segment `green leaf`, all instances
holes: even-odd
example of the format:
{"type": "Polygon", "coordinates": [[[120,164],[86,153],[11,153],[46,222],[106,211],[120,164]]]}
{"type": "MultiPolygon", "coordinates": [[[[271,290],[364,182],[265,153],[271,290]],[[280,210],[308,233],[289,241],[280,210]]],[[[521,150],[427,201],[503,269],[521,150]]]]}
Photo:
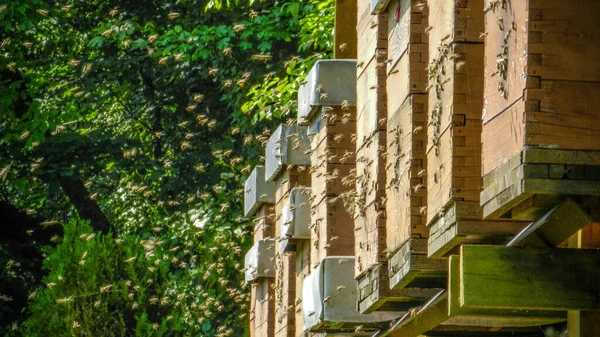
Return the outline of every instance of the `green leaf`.
{"type": "Polygon", "coordinates": [[[90,40],[90,41],[88,45],[91,47],[101,47],[104,43],[104,37],[102,36],[98,36],[90,40]]]}

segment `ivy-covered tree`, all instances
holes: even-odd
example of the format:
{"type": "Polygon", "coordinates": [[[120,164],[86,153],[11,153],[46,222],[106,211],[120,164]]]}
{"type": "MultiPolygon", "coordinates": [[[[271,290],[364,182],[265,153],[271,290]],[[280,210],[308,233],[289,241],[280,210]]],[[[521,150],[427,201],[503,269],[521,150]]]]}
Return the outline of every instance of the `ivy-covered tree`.
{"type": "Polygon", "coordinates": [[[260,161],[262,146],[274,124],[294,116],[298,83],[316,59],[327,57],[332,48],[333,0],[291,0],[272,2],[198,1],[73,1],[9,0],[0,5],[0,209],[4,216],[0,220],[0,331],[3,335],[200,336],[245,335],[248,294],[242,283],[242,256],[251,241],[251,225],[242,215],[242,184],[251,167],[260,161]]]}

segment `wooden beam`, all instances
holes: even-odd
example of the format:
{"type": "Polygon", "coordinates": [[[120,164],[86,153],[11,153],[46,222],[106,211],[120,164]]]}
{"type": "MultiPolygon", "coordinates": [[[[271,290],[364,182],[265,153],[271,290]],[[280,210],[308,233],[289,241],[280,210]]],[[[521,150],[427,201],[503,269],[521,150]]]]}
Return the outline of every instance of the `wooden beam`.
{"type": "Polygon", "coordinates": [[[336,0],[335,9],[334,38],[334,59],[357,59],[357,33],[356,29],[357,23],[357,0],[336,0]]]}
{"type": "Polygon", "coordinates": [[[444,324],[495,327],[513,327],[536,326],[556,323],[565,321],[566,317],[566,313],[562,311],[517,310],[477,308],[468,308],[460,306],[460,278],[461,274],[459,269],[460,261],[460,256],[451,256],[449,260],[448,310],[448,316],[451,318],[444,324]]]}
{"type": "Polygon", "coordinates": [[[461,247],[460,264],[460,306],[466,308],[473,308],[539,310],[600,310],[600,250],[490,246],[477,246],[465,245],[461,247]]]}
{"type": "Polygon", "coordinates": [[[547,247],[555,247],[567,240],[574,234],[592,221],[592,220],[580,206],[570,198],[568,198],[554,207],[535,222],[528,226],[507,244],[507,246],[547,247]]]}
{"type": "Polygon", "coordinates": [[[374,337],[415,337],[419,336],[441,324],[448,319],[447,312],[447,292],[441,292],[417,310],[415,310],[407,314],[394,324],[392,328],[386,332],[375,334],[374,337]]]}
{"type": "MultiPolygon", "coordinates": [[[[600,311],[568,311],[567,328],[570,337],[593,337],[600,336],[600,311]]],[[[568,244],[570,248],[600,248],[600,223],[591,223],[570,238],[568,244]]]]}

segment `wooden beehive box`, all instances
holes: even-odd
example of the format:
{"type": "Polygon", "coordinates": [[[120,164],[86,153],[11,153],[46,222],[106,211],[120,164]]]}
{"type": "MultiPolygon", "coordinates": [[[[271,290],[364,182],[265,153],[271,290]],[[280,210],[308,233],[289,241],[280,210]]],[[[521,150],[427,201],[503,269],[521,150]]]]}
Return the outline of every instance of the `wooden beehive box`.
{"type": "MultiPolygon", "coordinates": [[[[296,248],[296,252],[285,252],[279,247],[282,243],[281,226],[280,222],[284,205],[288,204],[292,189],[298,187],[309,187],[311,183],[311,178],[309,165],[284,165],[280,172],[274,177],[275,187],[275,210],[274,223],[275,229],[273,233],[276,239],[275,268],[275,286],[274,307],[275,325],[274,329],[276,337],[292,337],[296,335],[296,315],[295,310],[297,278],[303,279],[302,275],[297,272],[298,259],[308,253],[302,250],[310,247],[303,244],[296,248]]],[[[306,148],[309,147],[308,138],[305,127],[296,127],[294,133],[290,133],[283,142],[288,141],[291,146],[297,147],[300,139],[306,142],[306,148]]],[[[308,157],[309,153],[301,153],[308,157]]]]}
{"type": "Polygon", "coordinates": [[[347,61],[333,60],[336,62],[318,62],[306,77],[309,78],[299,91],[299,102],[313,102],[299,107],[299,120],[306,124],[311,143],[310,150],[311,163],[310,172],[312,185],[311,208],[310,264],[317,265],[325,256],[340,255],[353,255],[354,242],[352,218],[344,206],[344,201],[348,199],[353,187],[353,180],[348,181],[355,173],[355,160],[353,140],[356,128],[355,86],[350,79],[354,78],[355,61],[347,61]],[[335,88],[328,83],[341,82],[335,88]],[[314,92],[322,92],[318,98],[314,96],[314,92]]]}
{"type": "Polygon", "coordinates": [[[386,90],[387,32],[387,14],[371,15],[368,1],[359,1],[363,6],[359,5],[358,19],[357,62],[357,111],[356,174],[355,195],[352,207],[353,212],[355,253],[354,274],[358,282],[359,292],[358,304],[360,313],[369,313],[382,306],[379,297],[387,295],[387,282],[383,282],[381,287],[373,288],[372,283],[379,283],[381,271],[388,268],[381,268],[381,263],[386,264],[385,249],[386,220],[385,213],[385,153],[387,105],[386,90]],[[377,296],[376,302],[369,299],[377,296]]]}
{"type": "Polygon", "coordinates": [[[388,41],[387,64],[388,111],[393,114],[402,104],[411,93],[424,93],[427,87],[428,41],[426,30],[429,24],[428,15],[428,9],[421,0],[401,0],[391,2],[387,8],[388,24],[388,41]]]}
{"type": "Polygon", "coordinates": [[[275,307],[274,311],[275,319],[275,337],[294,337],[296,332],[295,325],[295,314],[294,310],[295,306],[296,290],[296,253],[277,253],[275,259],[275,307]]]}
{"type": "Polygon", "coordinates": [[[425,151],[426,137],[428,99],[426,94],[412,94],[390,117],[388,121],[387,168],[388,173],[386,185],[387,193],[387,214],[388,218],[387,243],[388,247],[390,284],[393,288],[400,289],[407,287],[417,287],[433,285],[438,279],[436,286],[442,286],[445,267],[444,261],[435,261],[427,258],[427,241],[429,230],[426,225],[427,180],[426,171],[427,160],[425,151]]]}
{"type": "MultiPolygon", "coordinates": [[[[349,194],[354,186],[350,177],[354,174],[354,162],[339,163],[339,155],[333,154],[329,155],[325,153],[335,153],[336,137],[342,136],[347,140],[340,143],[349,143],[351,127],[341,126],[335,127],[340,122],[331,120],[322,124],[319,131],[323,140],[318,142],[316,134],[313,143],[316,147],[311,148],[311,157],[313,165],[311,167],[311,179],[313,184],[311,202],[311,264],[318,264],[323,257],[337,255],[344,256],[353,255],[353,224],[351,216],[344,205],[344,201],[348,200],[349,194]],[[344,133],[336,133],[341,130],[344,133]]],[[[354,107],[348,110],[351,115],[349,123],[355,125],[354,107]]],[[[348,149],[341,149],[345,154],[348,149]]]]}
{"type": "Polygon", "coordinates": [[[251,284],[251,296],[249,321],[250,323],[250,331],[251,337],[268,337],[275,336],[275,321],[274,308],[275,304],[274,297],[274,278],[264,278],[259,281],[251,284]]]}
{"type": "Polygon", "coordinates": [[[426,31],[429,24],[429,11],[425,3],[421,1],[402,0],[390,3],[386,10],[390,19],[388,25],[388,37],[387,96],[388,106],[385,150],[386,156],[385,167],[387,174],[385,183],[387,224],[386,234],[389,287],[396,293],[405,294],[397,297],[397,305],[411,305],[415,303],[413,293],[422,295],[426,288],[436,286],[432,282],[420,283],[415,281],[423,278],[429,279],[439,279],[443,284],[443,265],[427,262],[424,242],[427,237],[428,232],[422,212],[427,197],[426,180],[423,171],[426,165],[425,146],[428,102],[425,94],[427,85],[428,42],[426,31]]]}
{"type": "Polygon", "coordinates": [[[253,221],[254,238],[254,242],[265,239],[269,238],[273,238],[275,234],[275,209],[273,204],[263,204],[258,210],[254,216],[253,221]]]}
{"type": "MultiPolygon", "coordinates": [[[[275,199],[275,191],[272,184],[265,184],[264,177],[264,168],[257,167],[246,183],[246,202],[247,215],[253,217],[253,236],[254,242],[258,242],[262,240],[273,238],[275,231],[275,208],[273,202],[275,199]]],[[[274,336],[275,327],[274,312],[275,301],[274,292],[274,280],[271,276],[266,278],[261,278],[251,283],[250,312],[249,318],[250,324],[250,332],[252,337],[274,336]]]]}
{"type": "Polygon", "coordinates": [[[294,309],[295,336],[302,336],[304,332],[304,325],[302,311],[302,290],[305,278],[310,274],[311,268],[310,256],[311,246],[311,242],[307,240],[299,241],[295,256],[296,257],[295,266],[296,270],[295,285],[294,309]]]}
{"type": "Polygon", "coordinates": [[[481,188],[481,112],[483,105],[483,41],[479,37],[479,33],[483,31],[483,4],[479,1],[455,1],[429,0],[430,19],[433,27],[430,32],[429,65],[429,106],[427,136],[427,223],[430,229],[428,255],[438,257],[444,255],[457,244],[453,240],[459,231],[460,221],[467,219],[482,219],[479,204],[479,192],[481,188]],[[450,222],[446,214],[454,214],[450,222]]]}
{"type": "Polygon", "coordinates": [[[317,203],[327,196],[338,196],[349,190],[350,183],[343,179],[355,174],[356,151],[354,139],[356,131],[356,109],[353,105],[346,107],[328,107],[321,113],[314,116],[308,128],[311,139],[311,146],[310,155],[312,165],[310,169],[313,178],[318,179],[319,183],[314,183],[312,187],[313,197],[317,203]]]}
{"type": "MultiPolygon", "coordinates": [[[[296,282],[297,272],[296,268],[298,247],[294,252],[283,251],[280,246],[282,244],[280,230],[280,220],[282,213],[282,207],[286,202],[290,195],[291,185],[295,186],[307,183],[308,175],[297,172],[295,167],[287,167],[278,179],[281,181],[285,176],[289,180],[278,185],[277,194],[281,196],[274,208],[276,221],[274,233],[276,240],[275,265],[275,278],[274,307],[275,325],[274,329],[276,337],[294,337],[296,332],[295,322],[296,316],[294,311],[295,307],[296,291],[296,282]]],[[[300,248],[299,255],[303,253],[300,248]]]]}
{"type": "Polygon", "coordinates": [[[557,195],[600,195],[597,172],[600,143],[597,138],[600,118],[600,33],[597,22],[597,14],[600,9],[600,2],[592,0],[570,1],[531,1],[494,2],[486,1],[485,27],[487,35],[485,39],[485,83],[482,139],[483,191],[481,195],[484,217],[491,218],[533,219],[554,203],[557,195]]]}

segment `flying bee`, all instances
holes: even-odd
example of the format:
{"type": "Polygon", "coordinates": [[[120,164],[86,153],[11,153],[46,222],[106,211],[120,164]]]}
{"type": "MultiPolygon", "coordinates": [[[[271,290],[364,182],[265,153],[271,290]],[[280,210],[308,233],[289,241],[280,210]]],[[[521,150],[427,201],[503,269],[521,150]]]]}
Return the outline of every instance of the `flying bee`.
{"type": "Polygon", "coordinates": [[[168,14],[168,18],[172,20],[173,20],[179,17],[180,15],[181,14],[176,12],[172,12],[168,14]]]}
{"type": "MultiPolygon", "coordinates": [[[[200,94],[196,93],[198,94],[193,94],[192,98],[194,102],[201,103],[203,101],[204,97],[204,95],[202,94],[200,94]]],[[[216,72],[215,73],[216,75],[216,72]]]]}
{"type": "Polygon", "coordinates": [[[244,173],[249,172],[252,167],[251,165],[248,165],[246,166],[240,170],[240,173],[244,173]]]}
{"type": "Polygon", "coordinates": [[[253,54],[255,55],[251,55],[251,60],[262,61],[267,61],[273,58],[272,57],[272,56],[268,54],[253,54]]]}
{"type": "Polygon", "coordinates": [[[234,32],[238,32],[243,31],[246,27],[242,24],[235,24],[233,27],[234,32]]]}
{"type": "Polygon", "coordinates": [[[85,65],[84,63],[82,70],[83,74],[87,74],[87,73],[91,72],[92,68],[92,64],[90,63],[86,63],[85,65]]]}
{"type": "Polygon", "coordinates": [[[226,47],[228,48],[224,48],[222,51],[223,55],[226,56],[232,53],[232,48],[230,47],[226,47]]]}

